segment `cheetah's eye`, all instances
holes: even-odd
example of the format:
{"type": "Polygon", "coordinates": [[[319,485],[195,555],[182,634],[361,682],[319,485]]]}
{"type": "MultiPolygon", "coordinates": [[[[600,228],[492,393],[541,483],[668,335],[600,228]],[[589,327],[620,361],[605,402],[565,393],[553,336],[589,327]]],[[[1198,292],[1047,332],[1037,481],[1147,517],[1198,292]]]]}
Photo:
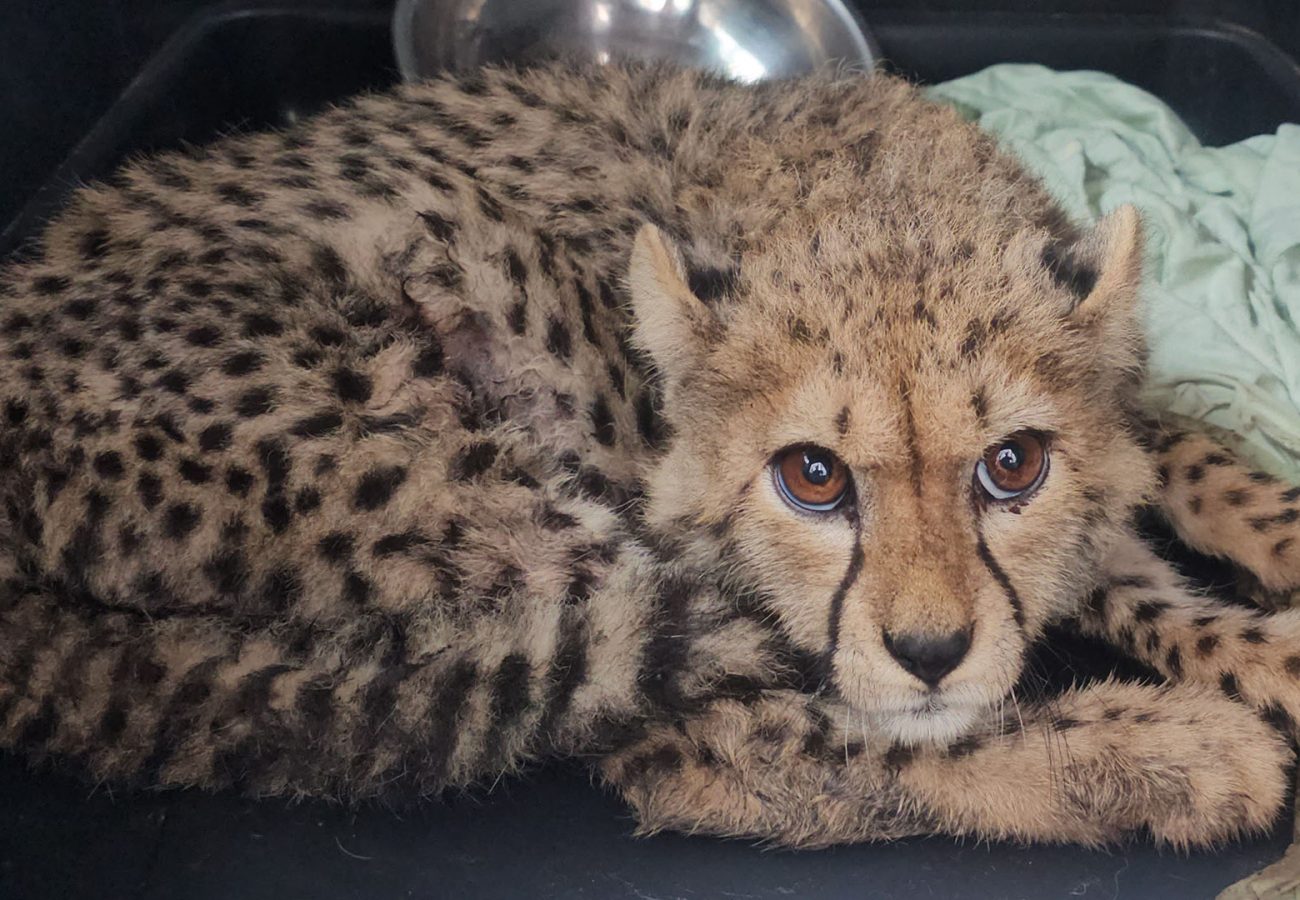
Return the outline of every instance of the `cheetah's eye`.
{"type": "Polygon", "coordinates": [[[1000,501],[1010,500],[1028,494],[1041,485],[1048,471],[1048,455],[1045,438],[1042,434],[1031,431],[1021,431],[988,448],[976,466],[975,475],[977,484],[989,498],[1000,501]]]}
{"type": "Polygon", "coordinates": [[[801,445],[779,451],[772,464],[774,481],[782,497],[796,509],[814,512],[830,512],[841,504],[848,492],[850,478],[847,467],[828,449],[810,445],[801,445]]]}

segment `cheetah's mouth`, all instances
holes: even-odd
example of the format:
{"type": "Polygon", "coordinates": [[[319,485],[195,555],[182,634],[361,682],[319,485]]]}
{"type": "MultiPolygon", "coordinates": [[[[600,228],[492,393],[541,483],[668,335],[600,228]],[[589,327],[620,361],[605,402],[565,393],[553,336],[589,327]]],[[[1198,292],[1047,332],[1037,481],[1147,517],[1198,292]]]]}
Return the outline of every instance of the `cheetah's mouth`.
{"type": "Polygon", "coordinates": [[[952,701],[940,695],[928,694],[919,698],[916,703],[896,708],[879,710],[871,715],[878,729],[892,740],[908,746],[927,745],[947,745],[964,736],[988,714],[985,704],[952,701]]]}

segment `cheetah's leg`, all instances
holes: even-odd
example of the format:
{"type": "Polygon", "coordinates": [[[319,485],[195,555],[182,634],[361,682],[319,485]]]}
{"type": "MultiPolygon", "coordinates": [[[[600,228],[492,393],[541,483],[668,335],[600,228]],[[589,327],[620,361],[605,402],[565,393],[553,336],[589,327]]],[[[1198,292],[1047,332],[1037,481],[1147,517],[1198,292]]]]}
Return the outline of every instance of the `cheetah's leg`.
{"type": "Polygon", "coordinates": [[[1194,593],[1171,567],[1136,539],[1114,549],[1106,565],[1107,584],[1095,593],[1080,617],[1081,629],[1109,641],[1156,669],[1172,681],[1197,683],[1218,688],[1232,699],[1240,699],[1266,714],[1276,725],[1294,731],[1300,719],[1300,610],[1266,613],[1217,601],[1194,593]]]}
{"type": "Polygon", "coordinates": [[[1251,469],[1230,449],[1207,435],[1188,431],[1167,432],[1155,444],[1162,486],[1158,506],[1183,541],[1200,552],[1231,560],[1255,575],[1266,590],[1276,592],[1300,589],[1300,488],[1285,484],[1267,473],[1251,469]]]}
{"type": "Polygon", "coordinates": [[[13,581],[0,581],[0,748],[19,750],[35,760],[56,757],[79,762],[92,777],[119,782],[218,788],[236,785],[253,794],[371,796],[392,785],[414,796],[486,774],[469,770],[483,759],[480,743],[462,736],[472,700],[461,663],[430,660],[384,662],[392,644],[363,621],[338,623],[313,646],[297,649],[270,628],[251,634],[211,615],[177,616],[152,620],[136,611],[80,606],[71,599],[13,581]]]}
{"type": "Polygon", "coordinates": [[[1281,808],[1290,752],[1281,738],[1247,709],[1201,686],[1150,686],[1111,682],[1069,692],[1049,706],[1006,712],[1010,732],[990,726],[945,749],[905,750],[864,742],[849,710],[793,692],[772,692],[753,702],[719,701],[695,718],[654,726],[644,740],[601,761],[602,774],[635,807],[643,833],[667,829],[758,838],[792,846],[815,846],[937,832],[993,839],[1101,844],[1146,829],[1161,842],[1180,847],[1211,844],[1268,827],[1281,808]]]}

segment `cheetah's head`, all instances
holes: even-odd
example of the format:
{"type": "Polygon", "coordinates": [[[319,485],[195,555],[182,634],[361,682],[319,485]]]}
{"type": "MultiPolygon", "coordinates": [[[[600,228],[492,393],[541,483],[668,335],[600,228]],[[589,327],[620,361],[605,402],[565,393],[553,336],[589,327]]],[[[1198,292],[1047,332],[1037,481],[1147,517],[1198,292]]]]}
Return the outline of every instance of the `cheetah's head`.
{"type": "Polygon", "coordinates": [[[707,305],[690,292],[679,254],[653,225],[641,230],[629,267],[636,342],[653,359],[662,379],[664,411],[675,436],[648,479],[648,516],[655,527],[683,535],[708,564],[754,589],[793,644],[821,659],[827,686],[897,741],[949,742],[1007,697],[1020,675],[1026,651],[1050,622],[1071,613],[1096,583],[1099,558],[1154,482],[1151,464],[1131,433],[1131,408],[1144,354],[1136,300],[1141,250],[1140,220],[1130,207],[1110,215],[1090,236],[1064,246],[1035,226],[967,223],[945,228],[921,219],[888,232],[854,212],[786,226],[742,253],[739,278],[727,296],[707,305]]]}

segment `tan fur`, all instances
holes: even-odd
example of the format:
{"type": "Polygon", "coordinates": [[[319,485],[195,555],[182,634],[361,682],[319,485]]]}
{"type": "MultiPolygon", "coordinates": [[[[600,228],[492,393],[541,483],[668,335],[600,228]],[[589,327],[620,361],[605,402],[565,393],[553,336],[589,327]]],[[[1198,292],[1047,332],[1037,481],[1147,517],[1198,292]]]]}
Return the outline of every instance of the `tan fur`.
{"type": "MultiPolygon", "coordinates": [[[[812,845],[931,831],[1033,840],[1109,842],[1144,829],[1174,846],[1208,845],[1266,827],[1280,807],[1289,749],[1246,705],[1286,730],[1300,713],[1300,661],[1289,616],[1250,617],[1192,596],[1128,529],[1134,510],[1154,497],[1191,544],[1235,559],[1275,590],[1297,584],[1287,537],[1296,498],[1271,486],[1248,517],[1207,523],[1183,487],[1199,443],[1154,439],[1135,406],[1144,356],[1137,299],[1142,228],[1127,208],[1084,236],[991,139],[894,79],[821,77],[750,88],[665,68],[550,69],[494,70],[364,97],[285,132],[236,137],[201,151],[140,162],[79,194],[26,260],[0,274],[0,742],[37,758],[73,759],[95,778],[288,794],[418,796],[494,778],[546,755],[591,755],[652,829],[670,827],[812,845]],[[1074,619],[1165,671],[1172,686],[1099,685],[1025,705],[1012,694],[1026,654],[1052,624],[1074,619]],[[810,442],[832,449],[852,471],[853,495],[835,514],[799,514],[779,497],[770,468],[778,450],[810,442]],[[1052,470],[1036,494],[1005,505],[981,501],[972,468],[986,448],[1024,428],[1048,434],[1052,470]],[[972,631],[970,653],[932,692],[889,655],[883,633],[941,634],[972,631]],[[1209,627],[1223,651],[1195,657],[1209,627]]],[[[1251,479],[1228,461],[1213,482],[1251,479]]]]}

